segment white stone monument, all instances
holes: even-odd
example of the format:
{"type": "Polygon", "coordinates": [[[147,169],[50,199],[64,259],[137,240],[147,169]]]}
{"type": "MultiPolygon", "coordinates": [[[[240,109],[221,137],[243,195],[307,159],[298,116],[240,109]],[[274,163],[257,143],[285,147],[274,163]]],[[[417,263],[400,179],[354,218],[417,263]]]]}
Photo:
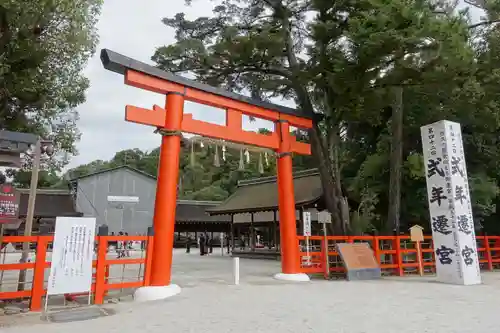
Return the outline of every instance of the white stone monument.
{"type": "Polygon", "coordinates": [[[481,280],[476,241],[464,152],[460,124],[444,120],[421,127],[424,160],[427,185],[428,200],[435,256],[437,276],[440,282],[463,285],[471,285],[480,284],[481,280]]]}

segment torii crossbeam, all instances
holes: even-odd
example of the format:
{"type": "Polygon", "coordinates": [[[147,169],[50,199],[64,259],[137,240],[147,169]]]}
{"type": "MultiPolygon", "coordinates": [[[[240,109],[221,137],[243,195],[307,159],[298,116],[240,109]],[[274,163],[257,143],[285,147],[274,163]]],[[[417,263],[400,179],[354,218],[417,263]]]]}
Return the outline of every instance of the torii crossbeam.
{"type": "MultiPolygon", "coordinates": [[[[290,134],[290,126],[305,129],[311,129],[313,114],[274,104],[252,100],[247,97],[193,81],[159,69],[103,48],[101,52],[101,61],[106,69],[124,75],[125,84],[166,95],[165,107],[154,105],[152,110],[126,105],[125,118],[128,121],[155,127],[162,136],[153,224],[154,228],[154,248],[150,281],[152,287],[169,286],[171,281],[172,250],[173,246],[178,175],[179,169],[180,137],[182,132],[272,149],[277,152],[282,272],[275,277],[290,280],[308,280],[307,276],[300,273],[299,250],[296,229],[295,200],[294,196],[291,153],[310,154],[311,149],[309,144],[296,141],[294,136],[290,134]],[[226,125],[219,125],[193,119],[192,115],[183,113],[184,101],[192,101],[226,110],[226,125]],[[261,134],[242,130],[242,115],[252,116],[274,122],[276,128],[272,134],[261,134]]],[[[152,297],[150,291],[146,297],[150,299],[167,297],[168,291],[163,296],[157,287],[152,297]]]]}

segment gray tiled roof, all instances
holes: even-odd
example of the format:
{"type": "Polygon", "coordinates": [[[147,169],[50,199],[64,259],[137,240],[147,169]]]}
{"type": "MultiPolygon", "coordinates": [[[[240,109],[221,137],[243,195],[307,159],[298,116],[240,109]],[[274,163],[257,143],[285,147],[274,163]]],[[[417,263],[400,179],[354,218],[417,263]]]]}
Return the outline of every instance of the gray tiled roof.
{"type": "MultiPolygon", "coordinates": [[[[276,181],[276,177],[264,177],[239,182],[237,190],[227,199],[223,203],[216,207],[207,209],[207,212],[212,215],[228,214],[277,210],[278,208],[278,189],[276,181]]],[[[297,206],[302,206],[314,203],[320,199],[323,192],[320,177],[316,169],[294,172],[294,189],[295,201],[297,206]]]]}

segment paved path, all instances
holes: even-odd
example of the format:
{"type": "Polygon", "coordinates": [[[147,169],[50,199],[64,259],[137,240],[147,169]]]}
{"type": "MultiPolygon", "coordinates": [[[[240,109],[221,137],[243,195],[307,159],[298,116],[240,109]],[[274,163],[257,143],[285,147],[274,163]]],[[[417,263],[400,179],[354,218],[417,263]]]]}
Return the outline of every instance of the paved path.
{"type": "Polygon", "coordinates": [[[182,293],[168,300],[142,304],[126,303],[107,305],[118,312],[114,315],[94,320],[61,324],[26,325],[2,329],[1,333],[86,333],[90,332],[125,333],[162,333],[169,332],[224,333],[228,332],[249,333],[267,332],[272,333],[294,332],[337,333],[343,332],[354,333],[430,332],[435,333],[497,332],[499,328],[497,317],[500,306],[500,273],[485,273],[483,277],[485,284],[479,286],[463,287],[434,283],[431,278],[386,278],[382,280],[358,282],[316,280],[310,283],[297,284],[274,281],[270,276],[279,270],[279,262],[252,260],[241,260],[241,286],[231,286],[231,259],[219,256],[203,257],[195,254],[187,255],[177,250],[174,259],[174,282],[183,287],[182,293]]]}

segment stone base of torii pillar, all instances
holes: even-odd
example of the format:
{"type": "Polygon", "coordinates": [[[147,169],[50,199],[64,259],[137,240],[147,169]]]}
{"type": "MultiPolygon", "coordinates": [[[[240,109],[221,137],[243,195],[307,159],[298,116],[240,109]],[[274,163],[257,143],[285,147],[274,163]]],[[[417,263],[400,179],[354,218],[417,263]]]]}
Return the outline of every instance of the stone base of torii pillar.
{"type": "Polygon", "coordinates": [[[307,274],[301,273],[290,274],[282,273],[278,273],[274,275],[274,279],[279,280],[285,281],[300,282],[309,282],[310,280],[309,276],[307,274]]]}
{"type": "Polygon", "coordinates": [[[166,286],[147,286],[138,288],[135,292],[133,296],[135,302],[143,302],[159,300],[169,298],[178,294],[181,292],[181,288],[175,284],[171,284],[166,286]]]}

